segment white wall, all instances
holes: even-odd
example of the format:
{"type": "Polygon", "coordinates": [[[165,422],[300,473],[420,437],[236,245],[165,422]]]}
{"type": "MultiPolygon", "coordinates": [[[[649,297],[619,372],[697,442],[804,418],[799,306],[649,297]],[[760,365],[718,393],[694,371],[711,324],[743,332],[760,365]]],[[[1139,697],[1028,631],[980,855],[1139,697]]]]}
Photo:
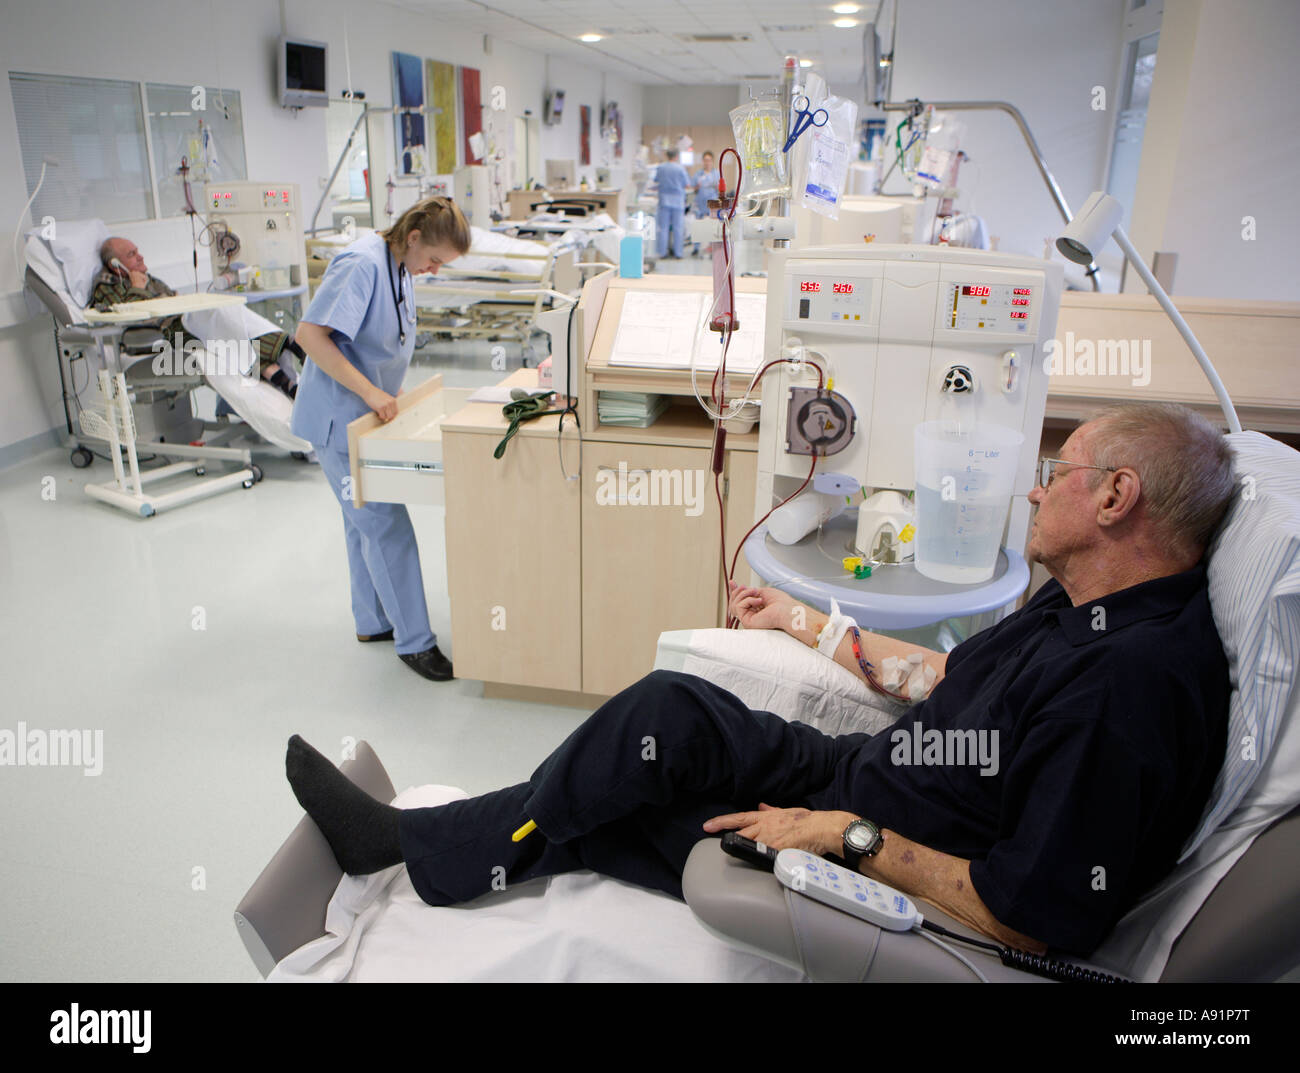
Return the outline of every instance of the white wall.
{"type": "MultiPolygon", "coordinates": [[[[1114,90],[1123,24],[1124,0],[1053,0],[992,0],[974,5],[965,0],[928,0],[923,11],[916,5],[901,3],[891,100],[1003,100],[1020,109],[1073,212],[1104,182],[1104,167],[1113,126],[1114,90]],[[1105,87],[1108,107],[1103,111],[1092,110],[1093,86],[1105,87]]],[[[1002,112],[957,112],[967,131],[963,146],[971,159],[960,168],[958,208],[982,215],[1001,250],[1042,256],[1045,240],[1059,234],[1063,221],[1013,119],[1002,112]]],[[[893,192],[907,189],[895,174],[886,189],[893,192]]],[[[889,112],[890,137],[902,114],[889,112]]]]}
{"type": "MultiPolygon", "coordinates": [[[[494,38],[486,55],[483,36],[402,8],[371,2],[361,6],[338,0],[226,0],[214,7],[199,2],[161,9],[151,0],[42,0],[38,4],[4,0],[0,55],[5,75],[0,94],[0,241],[8,252],[18,214],[27,197],[7,72],[14,71],[230,87],[241,91],[249,179],[299,183],[309,216],[333,162],[326,159],[325,109],[306,109],[296,113],[279,108],[275,85],[275,49],[283,27],[289,33],[328,43],[328,89],[334,98],[345,88],[344,19],[346,14],[352,81],[373,104],[392,104],[391,54],[394,50],[480,69],[485,103],[494,84],[506,88],[505,135],[513,137],[513,117],[528,109],[540,116],[545,85],[545,57],[494,38]]],[[[0,450],[63,426],[50,318],[27,318],[10,253],[0,257],[0,450]]],[[[596,71],[565,63],[562,79],[552,63],[552,82],[567,90],[566,114],[560,127],[542,129],[542,156],[579,160],[579,104],[592,107],[592,166],[579,171],[592,179],[607,150],[598,138],[602,77],[607,99],[617,100],[624,114],[625,156],[614,168],[614,183],[622,185],[640,137],[642,87],[596,71]]],[[[189,224],[181,219],[112,228],[137,240],[152,272],[180,288],[191,277],[189,224]]],[[[383,122],[389,144],[370,147],[372,160],[392,161],[393,123],[383,122]]]]}
{"type": "MultiPolygon", "coordinates": [[[[1293,203],[1296,177],[1300,172],[1300,118],[1294,98],[1296,56],[1300,53],[1300,5],[1293,0],[1166,0],[1136,196],[1131,239],[1148,264],[1156,251],[1176,252],[1175,295],[1292,301],[1300,300],[1295,258],[1300,239],[1293,203]],[[1255,239],[1243,238],[1245,216],[1254,218],[1255,239]]],[[[1146,288],[1131,271],[1125,289],[1141,294],[1146,288]]]]}
{"type": "Polygon", "coordinates": [[[729,122],[729,114],[738,104],[738,90],[743,93],[743,88],[735,85],[698,85],[694,86],[649,86],[645,88],[643,123],[650,126],[672,126],[677,127],[725,125],[729,122]]]}

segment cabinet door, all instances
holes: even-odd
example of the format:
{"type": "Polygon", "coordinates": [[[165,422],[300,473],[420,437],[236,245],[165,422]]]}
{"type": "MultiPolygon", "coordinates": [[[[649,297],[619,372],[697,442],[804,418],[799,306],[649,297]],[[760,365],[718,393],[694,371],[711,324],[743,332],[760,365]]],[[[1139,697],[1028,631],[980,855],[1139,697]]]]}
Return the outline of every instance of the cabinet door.
{"type": "Polygon", "coordinates": [[[443,436],[446,494],[446,547],[455,669],[458,677],[571,691],[581,690],[580,504],[578,482],[567,482],[561,473],[554,438],[515,435],[501,460],[493,458],[497,436],[447,431],[443,436]]]}
{"type": "Polygon", "coordinates": [[[591,442],[584,448],[582,492],[583,570],[583,691],[612,696],[652,670],[658,636],[665,630],[717,627],[720,580],[719,520],[708,449],[591,442]]]}

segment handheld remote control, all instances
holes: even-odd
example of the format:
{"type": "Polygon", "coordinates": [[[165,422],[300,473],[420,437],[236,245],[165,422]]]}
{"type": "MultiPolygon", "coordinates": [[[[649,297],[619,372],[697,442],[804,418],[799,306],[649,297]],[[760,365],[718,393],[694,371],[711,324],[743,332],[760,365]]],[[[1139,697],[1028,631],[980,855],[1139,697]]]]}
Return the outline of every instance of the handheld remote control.
{"type": "Polygon", "coordinates": [[[773,871],[777,857],[777,851],[764,843],[751,840],[733,831],[728,831],[722,836],[721,845],[724,852],[768,871],[773,871]]]}
{"type": "Polygon", "coordinates": [[[781,883],[793,890],[891,931],[907,931],[923,919],[910,899],[894,889],[842,866],[802,850],[785,849],[778,852],[774,872],[781,883]]]}

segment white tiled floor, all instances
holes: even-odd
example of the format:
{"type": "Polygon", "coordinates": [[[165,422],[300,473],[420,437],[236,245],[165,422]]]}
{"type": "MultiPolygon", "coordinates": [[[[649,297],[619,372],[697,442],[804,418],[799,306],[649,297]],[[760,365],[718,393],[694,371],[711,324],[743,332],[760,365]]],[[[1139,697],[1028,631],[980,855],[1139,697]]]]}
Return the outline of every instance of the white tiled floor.
{"type": "MultiPolygon", "coordinates": [[[[296,731],[336,759],[346,736],[372,742],[398,788],[430,782],[458,785],[475,794],[519,781],[588,714],[574,709],[483,699],[479,681],[428,682],[403,666],[388,645],[354,641],[341,517],[318,467],[275,456],[264,458],[265,482],[142,520],[87,498],[81,486],[112,476],[107,461],[77,472],[59,448],[0,472],[0,651],[4,691],[0,729],[97,729],[103,732],[103,773],[95,778],[70,767],[0,767],[0,813],[4,818],[0,873],[0,978],[7,980],[259,980],[231,921],[236,904],[301,814],[282,773],[285,742],[296,731]],[[41,498],[45,476],[54,477],[55,500],[41,498]],[[203,608],[207,629],[194,630],[195,608],[203,608]]],[[[411,508],[421,552],[432,625],[452,660],[441,508],[411,508]]],[[[501,374],[439,364],[449,385],[495,382],[501,374]]],[[[431,368],[413,366],[408,385],[428,376],[431,368]]]]}

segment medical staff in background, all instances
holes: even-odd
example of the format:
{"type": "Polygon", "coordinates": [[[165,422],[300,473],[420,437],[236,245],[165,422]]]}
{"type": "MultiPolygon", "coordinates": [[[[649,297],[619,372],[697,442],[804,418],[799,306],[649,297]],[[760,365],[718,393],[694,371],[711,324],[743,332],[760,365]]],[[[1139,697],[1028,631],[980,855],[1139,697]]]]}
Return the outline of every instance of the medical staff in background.
{"type": "Polygon", "coordinates": [[[678,161],[678,149],[667,149],[666,154],[667,160],[657,166],[658,207],[656,219],[657,257],[663,260],[667,255],[670,229],[672,234],[672,256],[679,259],[682,255],[683,235],[685,225],[686,191],[689,184],[689,175],[678,161]]]}
{"type": "Polygon", "coordinates": [[[694,177],[695,194],[694,209],[696,218],[703,218],[709,215],[707,201],[717,198],[720,173],[714,163],[713,153],[706,151],[702,154],[701,167],[694,177]]]}
{"type": "Polygon", "coordinates": [[[384,422],[392,420],[415,345],[416,321],[412,274],[431,272],[469,251],[471,231],[463,212],[447,197],[432,197],[412,206],[386,231],[367,234],[345,248],[331,261],[295,335],[309,359],[301,377],[291,422],[292,432],[312,443],[331,488],[342,508],[351,581],[351,599],[358,641],[394,641],[399,658],[423,677],[440,682],[453,678],[452,664],[439,650],[429,624],[417,543],[405,505],[354,502],[346,425],[371,410],[384,422]]]}
{"type": "MultiPolygon", "coordinates": [[[[695,191],[694,206],[694,215],[698,220],[709,216],[708,201],[717,198],[720,174],[714,163],[713,153],[706,151],[702,155],[700,169],[693,178],[695,191]]],[[[692,250],[695,255],[701,251],[697,243],[692,250]]]]}

